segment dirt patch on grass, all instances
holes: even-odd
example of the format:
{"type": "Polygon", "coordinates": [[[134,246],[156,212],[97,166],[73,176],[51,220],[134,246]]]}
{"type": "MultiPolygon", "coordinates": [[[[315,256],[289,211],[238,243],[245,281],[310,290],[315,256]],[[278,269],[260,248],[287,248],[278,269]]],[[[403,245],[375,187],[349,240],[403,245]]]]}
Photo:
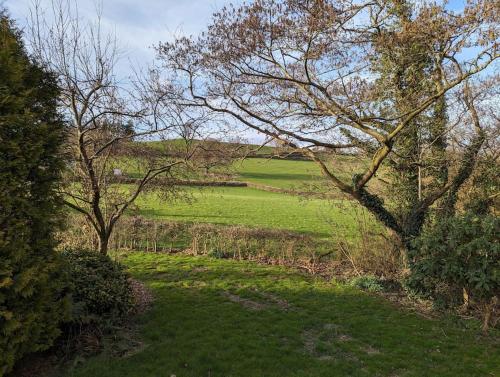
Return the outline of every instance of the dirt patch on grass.
{"type": "Polygon", "coordinates": [[[346,342],[351,341],[354,339],[348,335],[342,334],[338,336],[338,340],[342,342],[346,342]]]}
{"type": "Polygon", "coordinates": [[[324,325],[320,328],[314,328],[303,331],[302,338],[305,352],[315,357],[316,359],[321,360],[346,359],[355,362],[360,361],[353,353],[346,351],[342,345],[342,343],[351,342],[358,348],[358,350],[369,355],[381,354],[379,350],[369,345],[364,344],[358,341],[353,337],[344,333],[340,327],[335,324],[329,323],[324,325]]]}
{"type": "Polygon", "coordinates": [[[268,304],[276,306],[283,310],[287,311],[291,309],[291,306],[288,301],[274,294],[267,292],[261,292],[257,290],[254,290],[254,292],[261,296],[264,299],[268,302],[268,304]]]}
{"type": "Polygon", "coordinates": [[[154,298],[151,292],[144,283],[135,279],[130,278],[129,282],[135,306],[134,307],[134,311],[139,314],[146,312],[151,306],[154,300],[154,298]]]}
{"type": "Polygon", "coordinates": [[[369,345],[362,347],[362,349],[365,353],[369,355],[373,355],[380,354],[380,351],[377,349],[369,345]]]}
{"type": "Polygon", "coordinates": [[[318,340],[318,336],[316,331],[312,330],[305,330],[307,331],[303,331],[302,336],[305,351],[310,354],[314,356],[316,349],[316,343],[318,340]]]}
{"type": "Polygon", "coordinates": [[[252,310],[263,310],[269,307],[264,303],[259,302],[255,301],[245,298],[239,296],[228,292],[222,292],[222,295],[227,298],[231,301],[235,303],[237,303],[246,308],[252,310]]]}
{"type": "Polygon", "coordinates": [[[248,309],[255,310],[263,310],[271,308],[278,308],[284,311],[288,311],[291,307],[287,300],[281,298],[271,293],[265,292],[261,292],[256,289],[250,290],[260,298],[257,300],[248,299],[235,294],[228,292],[223,292],[222,295],[227,298],[231,301],[239,304],[248,309]]]}
{"type": "Polygon", "coordinates": [[[317,359],[325,361],[341,358],[353,360],[353,361],[357,360],[355,356],[335,346],[341,337],[345,341],[352,339],[347,335],[339,334],[340,329],[338,325],[329,323],[320,328],[310,329],[303,331],[302,336],[305,351],[317,359]]]}
{"type": "Polygon", "coordinates": [[[195,267],[190,271],[193,273],[201,273],[209,271],[209,268],[207,267],[195,267]]]}

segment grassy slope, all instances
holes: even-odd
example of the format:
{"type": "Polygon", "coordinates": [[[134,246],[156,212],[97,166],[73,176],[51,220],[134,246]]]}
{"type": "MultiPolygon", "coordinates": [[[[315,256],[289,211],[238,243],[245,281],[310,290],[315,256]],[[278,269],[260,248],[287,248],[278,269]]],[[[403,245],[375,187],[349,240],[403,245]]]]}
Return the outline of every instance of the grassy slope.
{"type": "MultiPolygon", "coordinates": [[[[312,189],[311,185],[318,185],[324,183],[318,165],[312,161],[292,160],[288,160],[280,159],[276,158],[249,158],[242,161],[240,160],[235,161],[232,168],[238,180],[266,185],[281,188],[303,190],[311,189],[316,191],[318,187],[312,189]]],[[[351,176],[354,171],[361,172],[365,169],[368,161],[360,157],[338,155],[333,162],[328,162],[327,165],[334,165],[334,171],[343,179],[349,181],[351,176]]],[[[122,169],[124,173],[131,177],[137,178],[141,178],[143,169],[140,158],[121,158],[121,160],[113,162],[113,167],[117,167],[122,169]]],[[[163,151],[178,148],[183,149],[183,140],[170,140],[168,141],[151,141],[144,143],[137,143],[137,145],[145,145],[154,150],[163,151]]],[[[257,152],[257,155],[262,154],[273,154],[275,150],[273,147],[265,146],[257,152]]],[[[259,146],[253,145],[247,145],[248,148],[254,149],[259,146]]]]}
{"type": "Polygon", "coordinates": [[[139,214],[148,217],[190,222],[202,222],[224,224],[235,224],[266,228],[277,228],[313,234],[323,237],[327,237],[339,232],[353,238],[356,227],[355,217],[349,202],[342,204],[347,208],[341,208],[338,202],[333,204],[327,201],[318,199],[306,200],[297,196],[268,192],[250,188],[228,187],[223,188],[188,189],[195,199],[193,203],[181,202],[169,203],[152,194],[144,194],[137,200],[137,204],[140,209],[139,214]]]}
{"type": "Polygon", "coordinates": [[[256,265],[251,263],[195,257],[142,254],[129,255],[125,261],[135,276],[145,281],[152,288],[156,301],[152,310],[140,319],[144,348],[131,356],[124,358],[114,358],[105,353],[90,359],[64,375],[68,377],[156,377],[160,376],[195,377],[242,377],[401,376],[440,376],[445,377],[498,375],[500,371],[500,356],[494,342],[494,333],[488,338],[479,337],[477,329],[468,329],[460,322],[454,324],[440,320],[429,320],[395,308],[383,300],[351,288],[329,283],[280,268],[256,265]],[[227,291],[232,295],[252,301],[234,302],[227,297],[227,291]],[[267,305],[257,310],[246,307],[252,302],[267,305]],[[284,304],[279,299],[288,301],[288,310],[284,304]]]}
{"type": "MultiPolygon", "coordinates": [[[[319,166],[314,161],[291,160],[275,159],[250,158],[245,160],[235,162],[234,169],[238,176],[238,180],[266,185],[280,188],[293,189],[301,191],[309,191],[326,190],[325,185],[326,181],[322,176],[319,166]]],[[[336,157],[335,162],[327,162],[328,166],[334,164],[340,178],[348,182],[353,172],[361,172],[366,161],[353,156],[342,156],[340,155],[336,157]]]]}
{"type": "MultiPolygon", "coordinates": [[[[268,192],[252,188],[230,187],[201,188],[186,189],[196,200],[192,203],[178,201],[171,204],[150,193],[145,193],[140,196],[136,203],[139,208],[139,214],[152,218],[157,218],[188,222],[200,222],[233,225],[242,225],[265,228],[276,228],[312,234],[325,238],[334,235],[351,239],[356,236],[356,217],[359,212],[359,207],[354,207],[353,202],[343,201],[330,202],[318,199],[306,199],[286,194],[268,192]]],[[[234,168],[240,180],[281,188],[300,190],[317,190],[323,181],[316,164],[311,161],[297,161],[273,159],[261,159],[253,158],[235,163],[234,168]]],[[[341,156],[345,164],[352,163],[352,157],[341,156]]]]}
{"type": "MultiPolygon", "coordinates": [[[[230,170],[234,175],[236,180],[271,186],[278,188],[303,190],[312,189],[308,185],[324,182],[317,164],[311,161],[299,161],[275,159],[253,158],[235,161],[230,170]]],[[[113,163],[113,167],[119,168],[128,176],[134,178],[142,178],[143,174],[143,168],[141,160],[136,158],[121,158],[120,160],[113,163]]],[[[196,179],[201,177],[193,177],[196,179]]],[[[202,177],[200,179],[207,179],[202,177]]]]}
{"type": "MultiPolygon", "coordinates": [[[[199,189],[187,189],[197,200],[192,204],[179,201],[173,204],[162,201],[152,194],[142,194],[136,203],[140,209],[139,214],[149,217],[189,222],[201,222],[283,229],[314,234],[324,238],[333,235],[352,239],[357,228],[351,204],[345,202],[343,210],[338,207],[339,201],[333,206],[325,200],[305,200],[285,194],[271,193],[249,188],[210,188],[200,193],[199,189]]],[[[278,188],[302,191],[324,191],[337,189],[327,187],[317,164],[311,161],[253,158],[240,161],[236,161],[231,170],[236,174],[234,179],[278,188]]],[[[356,157],[339,155],[333,164],[344,173],[340,175],[345,181],[350,180],[347,176],[360,169],[365,162],[356,157]]],[[[136,178],[140,177],[141,161],[137,159],[125,159],[116,165],[121,167],[126,174],[136,178]]],[[[164,143],[151,141],[150,146],[161,148],[164,143]]],[[[273,148],[267,147],[266,154],[273,148]]]]}
{"type": "Polygon", "coordinates": [[[266,185],[281,188],[302,190],[305,185],[313,183],[320,183],[322,179],[318,165],[312,161],[299,161],[271,159],[252,158],[243,161],[239,161],[234,164],[234,168],[238,176],[238,180],[266,185]]]}

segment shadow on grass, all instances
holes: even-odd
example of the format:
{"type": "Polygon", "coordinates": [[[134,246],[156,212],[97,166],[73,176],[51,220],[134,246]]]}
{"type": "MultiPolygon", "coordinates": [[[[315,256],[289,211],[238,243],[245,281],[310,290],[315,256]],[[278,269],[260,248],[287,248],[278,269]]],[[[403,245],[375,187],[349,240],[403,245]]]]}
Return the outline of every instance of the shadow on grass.
{"type": "Polygon", "coordinates": [[[414,314],[397,309],[381,299],[353,289],[327,282],[284,269],[228,260],[219,260],[202,257],[155,255],[137,253],[127,256],[125,261],[135,276],[145,281],[152,289],[156,298],[154,308],[141,319],[142,336],[146,347],[129,358],[112,358],[105,353],[68,372],[67,376],[197,376],[312,376],[479,376],[496,375],[500,359],[495,347],[495,336],[484,338],[478,336],[477,324],[424,319],[414,314]]]}
{"type": "Polygon", "coordinates": [[[270,182],[283,180],[290,181],[297,181],[296,184],[300,184],[302,180],[303,181],[317,180],[321,180],[321,176],[311,174],[291,173],[278,173],[274,172],[270,173],[244,172],[238,172],[239,175],[244,178],[250,179],[269,180],[270,182]]]}

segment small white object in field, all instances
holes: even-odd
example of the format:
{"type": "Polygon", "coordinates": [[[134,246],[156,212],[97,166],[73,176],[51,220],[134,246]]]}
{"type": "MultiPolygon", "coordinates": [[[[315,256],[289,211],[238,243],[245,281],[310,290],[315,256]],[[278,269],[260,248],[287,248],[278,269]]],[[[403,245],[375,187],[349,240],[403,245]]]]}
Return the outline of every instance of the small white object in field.
{"type": "Polygon", "coordinates": [[[122,174],[122,170],[117,168],[114,168],[113,171],[114,176],[121,176],[122,174]]]}

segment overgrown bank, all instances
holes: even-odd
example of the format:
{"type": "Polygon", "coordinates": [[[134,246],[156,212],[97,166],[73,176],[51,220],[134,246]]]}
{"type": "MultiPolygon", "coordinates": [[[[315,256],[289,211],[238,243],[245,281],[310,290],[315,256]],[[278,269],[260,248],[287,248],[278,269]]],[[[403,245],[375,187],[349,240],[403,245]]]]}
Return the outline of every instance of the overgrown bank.
{"type": "MultiPolygon", "coordinates": [[[[498,241],[495,237],[499,224],[496,219],[459,218],[420,239],[422,253],[419,259],[413,261],[413,272],[409,273],[405,256],[389,238],[388,234],[370,231],[372,223],[358,223],[359,236],[355,239],[349,240],[340,236],[325,240],[309,235],[290,231],[211,224],[189,223],[154,220],[141,217],[124,217],[109,243],[114,251],[144,251],[156,254],[204,255],[222,259],[248,260],[266,264],[293,267],[314,275],[348,281],[353,285],[366,290],[380,292],[391,300],[424,311],[451,309],[462,314],[473,315],[483,320],[483,330],[496,326],[498,319],[496,295],[498,291],[498,277],[495,272],[498,264],[498,241]],[[467,225],[465,230],[464,225],[475,221],[475,226],[467,225]]],[[[93,249],[99,240],[89,237],[88,225],[80,216],[72,215],[70,226],[63,234],[61,247],[72,249],[93,249]]]]}
{"type": "MultiPolygon", "coordinates": [[[[123,217],[110,240],[110,249],[121,251],[142,251],[154,253],[176,253],[181,252],[193,255],[204,255],[242,260],[251,260],[267,264],[293,266],[314,274],[331,275],[345,274],[351,276],[369,272],[395,279],[403,265],[403,260],[396,249],[384,249],[388,242],[378,233],[373,234],[360,229],[355,240],[340,233],[330,239],[323,239],[313,235],[285,230],[243,226],[169,221],[145,218],[140,216],[123,217]]],[[[93,236],[89,225],[82,216],[73,214],[68,217],[68,226],[60,236],[62,249],[94,249],[99,241],[93,236]]]]}

